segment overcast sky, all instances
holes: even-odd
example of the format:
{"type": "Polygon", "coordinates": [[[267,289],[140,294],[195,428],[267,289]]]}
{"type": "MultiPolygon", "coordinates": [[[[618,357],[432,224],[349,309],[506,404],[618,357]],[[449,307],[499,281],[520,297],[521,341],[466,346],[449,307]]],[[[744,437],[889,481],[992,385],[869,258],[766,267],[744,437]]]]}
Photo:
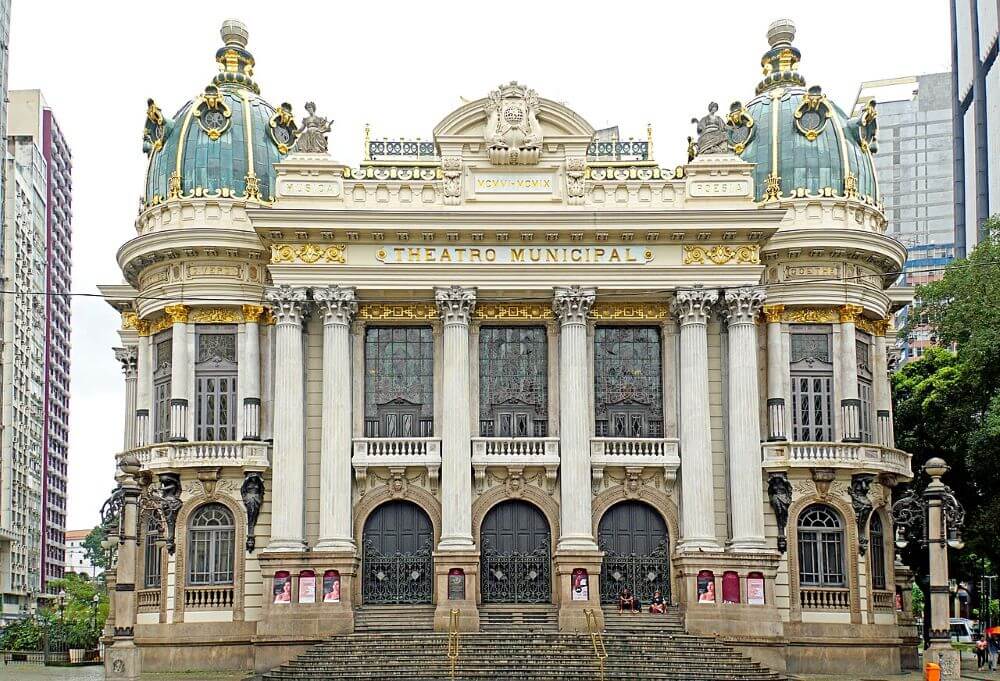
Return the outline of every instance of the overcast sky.
{"type": "MultiPolygon", "coordinates": [[[[115,257],[118,247],[132,236],[145,166],[141,136],[147,97],[152,97],[170,115],[203,89],[214,74],[221,21],[232,16],[246,22],[262,95],[274,104],[292,101],[298,118],[307,99],[315,100],[320,114],[334,118],[331,152],[352,166],[361,159],[364,123],[370,122],[375,137],[429,137],[433,127],[465,99],[481,98],[503,81],[517,80],[536,89],[541,96],[567,104],[597,128],[618,124],[624,136],[644,136],[647,123],[653,124],[656,160],[670,169],[684,160],[690,117],[703,114],[709,101],[749,100],[758,82],[767,26],[773,19],[790,17],[798,27],[797,45],[803,54],[800,70],[810,85],[818,84],[846,111],[853,105],[860,81],[949,70],[949,19],[946,0],[842,0],[837,3],[716,1],[712,2],[438,2],[297,2],[206,0],[83,2],[76,0],[12,0],[9,88],[41,88],[73,152],[73,291],[95,294],[97,284],[122,281],[115,257]]],[[[95,525],[99,507],[113,484],[113,456],[122,445],[123,380],[110,348],[117,344],[118,315],[99,299],[76,297],[73,304],[68,530],[95,525]]]]}

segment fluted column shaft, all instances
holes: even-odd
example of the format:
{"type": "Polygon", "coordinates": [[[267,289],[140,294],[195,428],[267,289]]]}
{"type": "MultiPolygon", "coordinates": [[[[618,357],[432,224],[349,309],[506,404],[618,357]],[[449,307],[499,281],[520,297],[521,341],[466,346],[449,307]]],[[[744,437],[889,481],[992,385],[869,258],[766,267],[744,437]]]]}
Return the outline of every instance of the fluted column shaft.
{"type": "Polygon", "coordinates": [[[115,357],[121,364],[125,381],[125,411],[123,452],[135,447],[136,420],[134,416],[137,408],[137,379],[138,349],[136,345],[128,345],[124,347],[114,348],[115,357]]]}
{"type": "Polygon", "coordinates": [[[442,428],[442,531],[439,550],[460,550],[473,548],[471,507],[472,501],[470,383],[469,348],[469,325],[476,300],[475,288],[451,287],[435,289],[435,298],[443,323],[443,402],[445,406],[442,428]]]}
{"type": "Polygon", "coordinates": [[[243,440],[260,440],[260,411],[261,399],[260,376],[261,372],[260,351],[260,335],[259,322],[264,310],[263,306],[253,305],[243,305],[244,321],[244,354],[242,376],[244,397],[243,412],[243,440]]]}
{"type": "Polygon", "coordinates": [[[591,472],[589,438],[591,433],[588,400],[592,387],[589,382],[587,335],[587,317],[596,297],[596,289],[573,286],[556,288],[554,292],[553,308],[561,324],[559,365],[560,425],[560,444],[561,534],[557,545],[558,550],[597,550],[592,527],[591,472]]]}
{"type": "Polygon", "coordinates": [[[137,386],[136,407],[133,417],[135,422],[133,437],[134,447],[143,447],[151,442],[149,427],[151,409],[152,383],[152,369],[151,344],[147,327],[139,334],[137,353],[137,386]]]}
{"type": "Polygon", "coordinates": [[[313,299],[323,317],[322,427],[320,475],[320,520],[319,541],[315,550],[355,550],[351,521],[351,492],[352,400],[350,324],[357,310],[355,289],[349,287],[330,286],[311,290],[313,299]]]}
{"type": "Polygon", "coordinates": [[[188,414],[189,376],[190,364],[188,349],[188,334],[187,327],[189,307],[178,304],[165,306],[164,313],[172,319],[170,427],[170,441],[189,441],[188,428],[188,414]]]}
{"type": "Polygon", "coordinates": [[[757,362],[757,330],[756,319],[765,298],[764,290],[755,286],[726,291],[725,296],[729,335],[728,350],[728,411],[729,473],[732,537],[731,545],[734,550],[760,550],[765,548],[761,460],[760,413],[757,362]]]}
{"type": "Polygon", "coordinates": [[[841,430],[842,440],[846,442],[861,442],[861,409],[858,386],[856,335],[856,319],[863,311],[862,307],[848,304],[840,308],[840,353],[841,430]]]}
{"type": "Polygon", "coordinates": [[[265,296],[276,318],[276,372],[274,386],[273,464],[271,538],[266,551],[301,550],[304,544],[304,472],[303,369],[302,324],[307,304],[307,288],[283,285],[267,289],[265,296]]]}
{"type": "Polygon", "coordinates": [[[767,305],[763,308],[767,323],[767,391],[768,441],[779,441],[787,439],[787,431],[786,416],[787,412],[784,376],[789,361],[785,354],[782,335],[781,316],[784,309],[784,305],[767,305]]]}
{"type": "Polygon", "coordinates": [[[682,529],[681,550],[720,550],[715,528],[714,490],[709,401],[709,381],[707,361],[707,323],[711,313],[711,307],[718,301],[718,290],[693,289],[677,291],[673,305],[680,324],[680,388],[681,410],[680,436],[682,487],[682,529]]]}

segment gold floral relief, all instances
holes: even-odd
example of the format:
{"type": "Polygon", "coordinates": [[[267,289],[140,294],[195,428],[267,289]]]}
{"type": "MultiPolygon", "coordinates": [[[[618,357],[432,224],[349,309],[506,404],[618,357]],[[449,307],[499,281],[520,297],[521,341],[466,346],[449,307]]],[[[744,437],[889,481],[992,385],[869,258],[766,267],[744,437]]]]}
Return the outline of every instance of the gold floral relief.
{"type": "Polygon", "coordinates": [[[889,319],[878,319],[874,320],[863,317],[858,317],[855,322],[858,328],[874,336],[885,336],[891,324],[889,319]]]}
{"type": "Polygon", "coordinates": [[[169,315],[165,315],[157,319],[150,321],[148,327],[149,331],[149,335],[154,335],[159,332],[171,327],[173,323],[173,321],[169,315]]]}
{"type": "Polygon", "coordinates": [[[717,265],[734,264],[760,264],[760,247],[756,245],[746,245],[734,247],[722,245],[714,246],[684,246],[683,257],[683,264],[713,264],[717,265]]]}
{"type": "Polygon", "coordinates": [[[137,330],[140,319],[137,313],[133,311],[121,311],[122,327],[121,325],[122,330],[137,330]]]}
{"type": "Polygon", "coordinates": [[[591,309],[589,317],[596,320],[647,321],[664,321],[670,318],[669,306],[665,303],[645,302],[596,302],[591,309]]]}
{"type": "Polygon", "coordinates": [[[763,305],[763,313],[767,322],[770,323],[781,323],[785,306],[780,304],[763,305]]]}
{"type": "Polygon", "coordinates": [[[184,323],[188,321],[190,311],[190,307],[180,304],[173,304],[171,305],[167,305],[164,309],[165,315],[170,319],[170,323],[184,323]]]}
{"type": "Polygon", "coordinates": [[[790,323],[833,323],[839,320],[839,313],[837,308],[829,307],[815,307],[813,308],[796,308],[783,311],[781,317],[782,321],[790,323]]]}
{"type": "Polygon", "coordinates": [[[260,305],[242,305],[242,311],[244,320],[249,323],[259,323],[263,314],[264,314],[265,308],[260,305]]]}
{"type": "Polygon", "coordinates": [[[839,307],[840,321],[843,323],[853,322],[857,324],[865,309],[861,306],[852,304],[847,304],[839,307]]]}
{"type": "Polygon", "coordinates": [[[346,245],[289,244],[272,244],[271,264],[294,263],[314,264],[319,263],[346,264],[346,245]]]}
{"type": "Polygon", "coordinates": [[[434,303],[426,302],[413,302],[411,303],[366,303],[359,306],[358,319],[371,321],[386,320],[434,320],[439,318],[438,308],[434,303]]]}
{"type": "Polygon", "coordinates": [[[541,303],[510,303],[480,302],[475,308],[473,318],[478,320],[491,321],[495,320],[518,321],[548,320],[555,318],[551,306],[541,303]]]}
{"type": "Polygon", "coordinates": [[[189,321],[193,323],[239,323],[245,320],[239,310],[228,308],[195,308],[189,315],[189,321]]]}

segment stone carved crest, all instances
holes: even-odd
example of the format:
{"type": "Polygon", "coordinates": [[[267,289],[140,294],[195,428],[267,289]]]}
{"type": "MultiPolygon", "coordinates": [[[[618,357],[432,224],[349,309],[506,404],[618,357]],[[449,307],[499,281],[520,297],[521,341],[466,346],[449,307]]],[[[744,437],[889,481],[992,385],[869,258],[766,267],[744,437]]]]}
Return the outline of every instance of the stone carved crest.
{"type": "Polygon", "coordinates": [[[495,165],[535,165],[539,162],[542,139],[541,128],[537,119],[539,104],[536,92],[513,81],[491,92],[484,107],[487,117],[484,137],[488,146],[488,154],[490,162],[495,165]]]}

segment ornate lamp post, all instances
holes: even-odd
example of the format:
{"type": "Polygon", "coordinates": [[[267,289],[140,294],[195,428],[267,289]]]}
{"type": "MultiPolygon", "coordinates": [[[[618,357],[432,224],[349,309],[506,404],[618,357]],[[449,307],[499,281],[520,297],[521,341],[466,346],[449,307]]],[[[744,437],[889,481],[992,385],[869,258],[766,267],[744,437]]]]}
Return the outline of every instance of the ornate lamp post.
{"type": "Polygon", "coordinates": [[[64,621],[64,614],[67,594],[66,594],[65,590],[60,590],[57,597],[58,599],[58,608],[60,619],[61,625],[64,621]]]}
{"type": "Polygon", "coordinates": [[[908,537],[915,537],[929,550],[930,604],[930,643],[927,660],[940,662],[943,681],[958,681],[962,672],[959,653],[950,645],[949,606],[948,548],[959,550],[965,546],[960,533],[964,524],[965,511],[952,492],[940,479],[951,469],[942,459],[936,457],[927,461],[922,470],[931,478],[921,495],[913,488],[893,505],[892,512],[896,528],[896,546],[901,549],[908,545],[908,537]]]}

